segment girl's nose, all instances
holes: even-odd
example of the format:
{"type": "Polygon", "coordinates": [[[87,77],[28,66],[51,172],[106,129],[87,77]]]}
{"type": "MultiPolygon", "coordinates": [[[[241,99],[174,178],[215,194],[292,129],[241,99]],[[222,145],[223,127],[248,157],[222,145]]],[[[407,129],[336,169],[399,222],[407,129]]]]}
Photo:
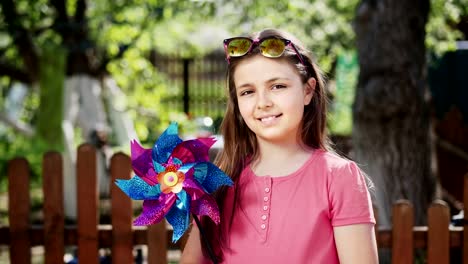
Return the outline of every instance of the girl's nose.
{"type": "Polygon", "coordinates": [[[268,92],[258,92],[257,95],[258,95],[257,100],[257,108],[260,109],[268,108],[272,106],[273,105],[273,101],[272,101],[268,92]]]}

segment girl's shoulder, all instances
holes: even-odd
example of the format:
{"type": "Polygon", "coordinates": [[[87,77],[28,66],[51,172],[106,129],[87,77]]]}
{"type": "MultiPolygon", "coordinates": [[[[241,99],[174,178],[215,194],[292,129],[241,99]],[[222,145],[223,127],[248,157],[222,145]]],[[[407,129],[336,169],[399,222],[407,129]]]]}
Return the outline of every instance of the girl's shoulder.
{"type": "Polygon", "coordinates": [[[332,151],[322,150],[316,150],[314,161],[317,165],[320,165],[325,167],[323,168],[328,168],[330,170],[340,169],[351,166],[356,166],[355,162],[332,151]]]}
{"type": "Polygon", "coordinates": [[[321,150],[316,156],[314,160],[315,165],[318,170],[323,172],[329,180],[339,178],[350,178],[361,177],[365,174],[363,172],[356,162],[340,155],[332,151],[327,151],[321,150]]]}

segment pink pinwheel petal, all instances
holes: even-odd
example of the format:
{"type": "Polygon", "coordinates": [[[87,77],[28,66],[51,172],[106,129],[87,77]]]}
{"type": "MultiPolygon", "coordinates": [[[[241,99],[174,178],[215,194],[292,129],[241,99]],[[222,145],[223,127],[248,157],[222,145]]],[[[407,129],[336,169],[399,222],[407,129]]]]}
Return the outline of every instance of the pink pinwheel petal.
{"type": "Polygon", "coordinates": [[[143,180],[151,186],[158,184],[157,177],[157,173],[151,168],[147,173],[146,175],[141,177],[143,180]]]}
{"type": "Polygon", "coordinates": [[[131,160],[133,168],[135,172],[139,177],[144,176],[149,169],[153,166],[151,156],[151,149],[146,149],[141,146],[136,140],[132,140],[131,145],[131,160]]]}
{"type": "Polygon", "coordinates": [[[151,154],[151,149],[146,149],[141,146],[136,140],[132,140],[131,145],[131,160],[133,169],[135,173],[151,186],[157,184],[156,172],[154,171],[151,154]]]}
{"type": "Polygon", "coordinates": [[[197,200],[201,198],[206,195],[206,193],[198,183],[192,178],[185,178],[184,182],[183,183],[183,189],[189,194],[190,198],[192,201],[197,200]]]}
{"type": "Polygon", "coordinates": [[[208,153],[210,148],[215,142],[215,138],[201,138],[199,139],[189,140],[181,142],[174,150],[171,156],[179,159],[184,163],[201,162],[205,162],[209,161],[209,157],[208,153]]]}
{"type": "Polygon", "coordinates": [[[199,138],[195,140],[197,140],[204,144],[205,145],[209,148],[211,148],[211,147],[216,141],[216,139],[212,137],[209,137],[205,138],[199,138]]]}
{"type": "Polygon", "coordinates": [[[213,197],[207,194],[199,199],[191,202],[191,212],[197,215],[206,215],[210,217],[216,224],[219,224],[220,220],[219,210],[216,202],[213,197]]]}
{"type": "Polygon", "coordinates": [[[134,220],[134,225],[145,226],[154,224],[160,222],[166,215],[176,200],[177,196],[172,193],[166,195],[162,194],[158,200],[145,200],[143,204],[143,208],[142,212],[140,216],[134,220]]]}

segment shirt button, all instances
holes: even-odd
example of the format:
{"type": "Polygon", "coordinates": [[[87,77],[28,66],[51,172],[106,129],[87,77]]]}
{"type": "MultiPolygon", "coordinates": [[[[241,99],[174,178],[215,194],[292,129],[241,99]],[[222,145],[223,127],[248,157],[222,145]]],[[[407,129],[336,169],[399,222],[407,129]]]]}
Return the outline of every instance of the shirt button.
{"type": "Polygon", "coordinates": [[[260,229],[264,229],[262,230],[266,229],[266,225],[264,224],[263,223],[260,227],[262,228],[260,229]]]}
{"type": "Polygon", "coordinates": [[[263,190],[267,193],[271,192],[270,191],[270,188],[267,187],[263,190]]]}
{"type": "Polygon", "coordinates": [[[266,202],[267,202],[269,198],[266,196],[264,198],[265,203],[266,202]]]}
{"type": "Polygon", "coordinates": [[[262,215],[261,219],[262,217],[262,220],[266,220],[267,218],[267,216],[266,215],[262,215]]]}
{"type": "Polygon", "coordinates": [[[266,211],[268,208],[268,206],[263,206],[263,210],[266,211]]]}

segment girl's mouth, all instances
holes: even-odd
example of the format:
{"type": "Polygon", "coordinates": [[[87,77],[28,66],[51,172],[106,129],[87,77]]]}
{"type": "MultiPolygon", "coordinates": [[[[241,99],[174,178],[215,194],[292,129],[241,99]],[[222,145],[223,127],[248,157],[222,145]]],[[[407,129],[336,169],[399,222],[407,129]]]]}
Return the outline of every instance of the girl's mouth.
{"type": "Polygon", "coordinates": [[[267,123],[272,121],[281,116],[283,115],[281,114],[277,115],[275,115],[264,117],[257,119],[264,123],[267,123]]]}

